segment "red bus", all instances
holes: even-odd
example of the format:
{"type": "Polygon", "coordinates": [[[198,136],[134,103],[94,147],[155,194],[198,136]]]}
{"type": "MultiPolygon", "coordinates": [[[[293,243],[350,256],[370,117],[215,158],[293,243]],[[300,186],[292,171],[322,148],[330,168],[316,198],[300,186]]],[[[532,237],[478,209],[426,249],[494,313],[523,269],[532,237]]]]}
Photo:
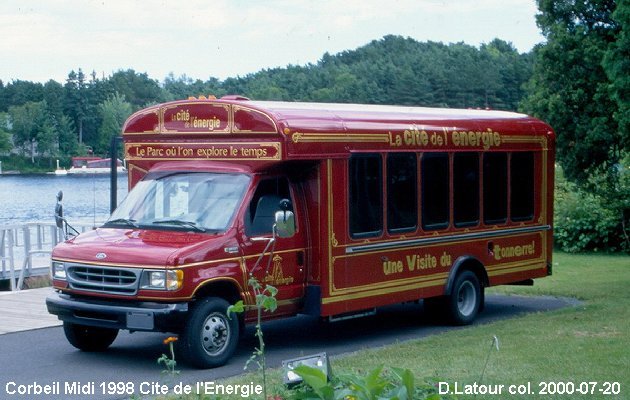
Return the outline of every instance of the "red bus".
{"type": "Polygon", "coordinates": [[[287,317],[302,313],[332,320],[367,314],[381,306],[423,299],[426,306],[439,310],[455,324],[469,324],[483,307],[485,287],[504,284],[531,284],[532,279],[551,275],[554,133],[547,124],[522,114],[482,110],[435,109],[393,106],[250,101],[236,95],[217,99],[195,98],[152,106],[134,114],[124,123],[123,134],[130,193],[102,227],[59,244],[52,253],[52,277],[56,293],[47,299],[48,310],[62,319],[68,341],[81,350],[103,350],[113,342],[119,330],[176,332],[181,354],[193,365],[206,368],[224,364],[232,354],[245,324],[256,320],[252,309],[239,319],[226,317],[227,306],[241,300],[250,306],[256,303],[247,279],[251,276],[278,289],[278,309],[264,318],[287,317]]]}

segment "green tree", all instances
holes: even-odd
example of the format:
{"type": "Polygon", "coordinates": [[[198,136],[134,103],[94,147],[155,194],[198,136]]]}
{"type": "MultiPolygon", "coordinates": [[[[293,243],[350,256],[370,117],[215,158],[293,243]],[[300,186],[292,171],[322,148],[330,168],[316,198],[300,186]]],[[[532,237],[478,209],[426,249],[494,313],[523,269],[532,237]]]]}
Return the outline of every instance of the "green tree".
{"type": "Polygon", "coordinates": [[[30,152],[31,160],[34,164],[35,150],[35,143],[37,132],[35,120],[38,118],[38,115],[41,111],[41,103],[29,102],[21,106],[13,106],[9,108],[9,113],[11,120],[13,137],[15,145],[21,148],[24,155],[30,152]]]}
{"type": "Polygon", "coordinates": [[[71,119],[67,115],[62,115],[61,118],[56,121],[56,129],[58,138],[59,154],[67,156],[79,155],[79,145],[74,125],[71,119]]]}
{"type": "Polygon", "coordinates": [[[83,143],[84,123],[89,111],[88,109],[87,92],[88,89],[85,80],[85,76],[80,68],[77,74],[73,70],[69,74],[64,87],[65,92],[64,97],[64,111],[72,120],[78,131],[77,135],[79,143],[83,143]]]}
{"type": "Polygon", "coordinates": [[[0,128],[0,153],[4,153],[9,152],[12,148],[11,140],[11,136],[9,132],[6,131],[2,128],[0,128]]]}
{"type": "Polygon", "coordinates": [[[615,41],[609,45],[604,57],[604,68],[611,83],[610,88],[614,99],[617,104],[617,109],[613,116],[619,125],[619,131],[622,136],[621,141],[623,148],[627,151],[630,147],[630,0],[619,0],[616,8],[612,16],[612,18],[619,27],[619,31],[615,41]]]}
{"type": "Polygon", "coordinates": [[[37,154],[40,156],[48,156],[50,157],[58,155],[58,141],[57,132],[55,126],[50,123],[50,119],[46,116],[44,107],[44,114],[40,116],[41,125],[38,127],[35,138],[37,154]]]}
{"type": "MultiPolygon", "coordinates": [[[[170,73],[163,82],[162,99],[184,99],[188,96],[238,94],[258,100],[272,100],[393,104],[452,107],[487,107],[495,109],[515,109],[523,94],[522,86],[530,78],[532,59],[529,54],[519,54],[511,44],[497,39],[478,49],[462,43],[449,45],[434,42],[422,43],[410,38],[389,35],[359,48],[334,55],[326,53],[317,64],[269,69],[242,77],[231,77],[222,82],[212,78],[205,82],[184,76],[176,77],[170,73]]],[[[111,79],[118,81],[126,74],[121,72],[111,79]]],[[[135,106],[125,91],[117,89],[135,106]]]]}
{"type": "Polygon", "coordinates": [[[615,0],[538,0],[538,5],[541,13],[537,16],[537,22],[547,39],[547,43],[537,48],[533,76],[528,85],[528,95],[522,104],[524,110],[545,120],[555,129],[558,137],[557,145],[558,157],[569,180],[586,183],[592,175],[612,170],[622,156],[621,132],[617,122],[613,117],[618,108],[610,93],[610,81],[602,65],[605,53],[615,40],[620,30],[619,24],[611,18],[616,5],[615,0]]]}
{"type": "Polygon", "coordinates": [[[247,93],[249,97],[256,99],[275,100],[279,101],[288,99],[287,91],[277,85],[278,82],[273,80],[271,77],[267,76],[262,79],[258,79],[252,80],[248,86],[247,93]]]}
{"type": "Polygon", "coordinates": [[[136,109],[161,101],[163,98],[164,93],[156,80],[150,79],[146,73],[138,73],[131,69],[126,70],[120,70],[114,73],[108,80],[111,87],[110,95],[116,92],[124,96],[127,101],[136,109]]]}
{"type": "Polygon", "coordinates": [[[111,83],[108,79],[97,80],[94,71],[90,76],[90,80],[87,84],[86,89],[86,94],[87,112],[84,121],[83,143],[93,149],[98,147],[100,140],[99,131],[102,124],[102,115],[98,109],[98,105],[105,101],[108,97],[112,96],[115,92],[111,83]]]}
{"type": "Polygon", "coordinates": [[[43,99],[46,103],[49,114],[56,120],[58,120],[64,115],[63,104],[62,100],[64,95],[64,90],[63,86],[59,83],[51,79],[44,84],[43,91],[43,99]]]}
{"type": "MultiPolygon", "coordinates": [[[[628,45],[628,0],[537,0],[540,11],[537,21],[548,41],[535,50],[535,62],[533,76],[527,87],[528,94],[522,104],[525,111],[546,120],[557,132],[557,154],[567,179],[578,184],[584,192],[606,200],[602,204],[615,216],[617,223],[616,236],[628,238],[628,228],[630,216],[630,199],[623,159],[629,151],[628,128],[628,45]]],[[[630,240],[626,239],[626,248],[630,248],[630,240]]]]}
{"type": "Polygon", "coordinates": [[[410,66],[403,68],[397,69],[396,78],[391,84],[389,94],[391,98],[390,102],[402,105],[431,105],[433,101],[432,94],[431,85],[425,75],[416,73],[410,66]]]}
{"type": "Polygon", "coordinates": [[[164,96],[168,101],[175,100],[184,99],[192,95],[190,91],[199,81],[193,81],[193,79],[185,75],[180,75],[182,76],[176,78],[172,72],[163,80],[162,86],[165,91],[166,91],[166,95],[164,96]]]}
{"type": "Polygon", "coordinates": [[[0,81],[0,112],[6,112],[8,109],[7,95],[7,91],[4,83],[1,78],[0,81]]]}
{"type": "Polygon", "coordinates": [[[486,107],[491,107],[496,109],[517,110],[520,101],[524,95],[523,84],[531,77],[533,60],[528,54],[522,55],[514,48],[512,44],[499,39],[495,39],[489,43],[482,45],[480,49],[480,54],[483,60],[483,64],[487,70],[485,77],[485,85],[482,89],[486,99],[486,107]]]}
{"type": "Polygon", "coordinates": [[[121,134],[121,129],[125,121],[132,114],[132,107],[130,103],[125,100],[125,96],[116,92],[106,100],[99,104],[98,108],[102,118],[102,122],[99,131],[99,142],[96,151],[101,154],[105,154],[109,151],[111,139],[121,134]]]}
{"type": "Polygon", "coordinates": [[[7,112],[10,106],[22,105],[28,102],[36,102],[42,100],[43,91],[43,87],[41,83],[37,83],[20,80],[15,80],[5,85],[3,89],[1,85],[2,93],[0,97],[0,111],[7,112]]]}
{"type": "Polygon", "coordinates": [[[4,153],[10,151],[13,147],[11,139],[11,135],[9,131],[9,116],[5,112],[0,112],[0,153],[4,153]]]}
{"type": "Polygon", "coordinates": [[[196,97],[201,95],[208,96],[213,95],[217,97],[220,97],[225,94],[220,81],[214,77],[205,82],[199,79],[195,80],[185,75],[176,78],[171,72],[164,80],[162,85],[164,92],[162,96],[165,100],[177,100],[186,99],[191,96],[196,97]]]}
{"type": "Polygon", "coordinates": [[[9,110],[12,126],[13,139],[16,146],[20,146],[24,154],[28,153],[34,165],[36,156],[50,155],[54,155],[57,141],[55,128],[51,117],[47,112],[47,107],[45,101],[38,102],[28,102],[21,106],[13,106],[9,110]]]}

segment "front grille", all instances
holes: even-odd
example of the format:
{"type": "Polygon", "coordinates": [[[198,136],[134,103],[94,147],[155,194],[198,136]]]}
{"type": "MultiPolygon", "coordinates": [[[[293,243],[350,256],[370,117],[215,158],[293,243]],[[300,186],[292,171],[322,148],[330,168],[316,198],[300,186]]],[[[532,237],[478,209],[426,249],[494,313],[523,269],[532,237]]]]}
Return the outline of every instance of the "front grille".
{"type": "Polygon", "coordinates": [[[69,265],[67,268],[68,283],[72,289],[84,290],[107,293],[129,295],[133,295],[137,292],[140,270],[126,268],[112,267],[106,267],[82,265],[69,265]]]}

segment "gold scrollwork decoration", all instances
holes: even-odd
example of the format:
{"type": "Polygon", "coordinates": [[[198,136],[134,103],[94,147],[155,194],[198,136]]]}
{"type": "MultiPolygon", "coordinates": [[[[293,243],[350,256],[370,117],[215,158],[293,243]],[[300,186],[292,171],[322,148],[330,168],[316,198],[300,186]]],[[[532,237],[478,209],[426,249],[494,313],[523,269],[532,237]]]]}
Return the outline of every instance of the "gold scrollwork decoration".
{"type": "Polygon", "coordinates": [[[332,246],[334,247],[338,247],[338,240],[337,240],[334,232],[333,231],[331,238],[330,238],[332,246]]]}

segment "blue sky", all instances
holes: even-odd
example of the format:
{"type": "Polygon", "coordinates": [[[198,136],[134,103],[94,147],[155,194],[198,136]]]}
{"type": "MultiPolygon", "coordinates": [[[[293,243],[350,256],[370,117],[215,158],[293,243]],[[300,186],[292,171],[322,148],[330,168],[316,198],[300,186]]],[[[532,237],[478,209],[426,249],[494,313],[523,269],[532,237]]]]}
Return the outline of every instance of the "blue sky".
{"type": "Polygon", "coordinates": [[[44,0],[3,0],[0,4],[0,79],[6,82],[17,79],[44,82],[51,78],[63,83],[71,70],[95,71],[98,77],[107,76],[120,69],[133,69],[161,82],[169,73],[207,80],[210,76],[222,79],[254,73],[262,69],[316,63],[326,51],[332,54],[359,47],[389,34],[411,37],[419,41],[460,42],[478,46],[497,37],[512,43],[520,52],[526,52],[544,40],[535,24],[536,5],[534,0],[344,0],[340,1],[274,0],[44,0]]]}

